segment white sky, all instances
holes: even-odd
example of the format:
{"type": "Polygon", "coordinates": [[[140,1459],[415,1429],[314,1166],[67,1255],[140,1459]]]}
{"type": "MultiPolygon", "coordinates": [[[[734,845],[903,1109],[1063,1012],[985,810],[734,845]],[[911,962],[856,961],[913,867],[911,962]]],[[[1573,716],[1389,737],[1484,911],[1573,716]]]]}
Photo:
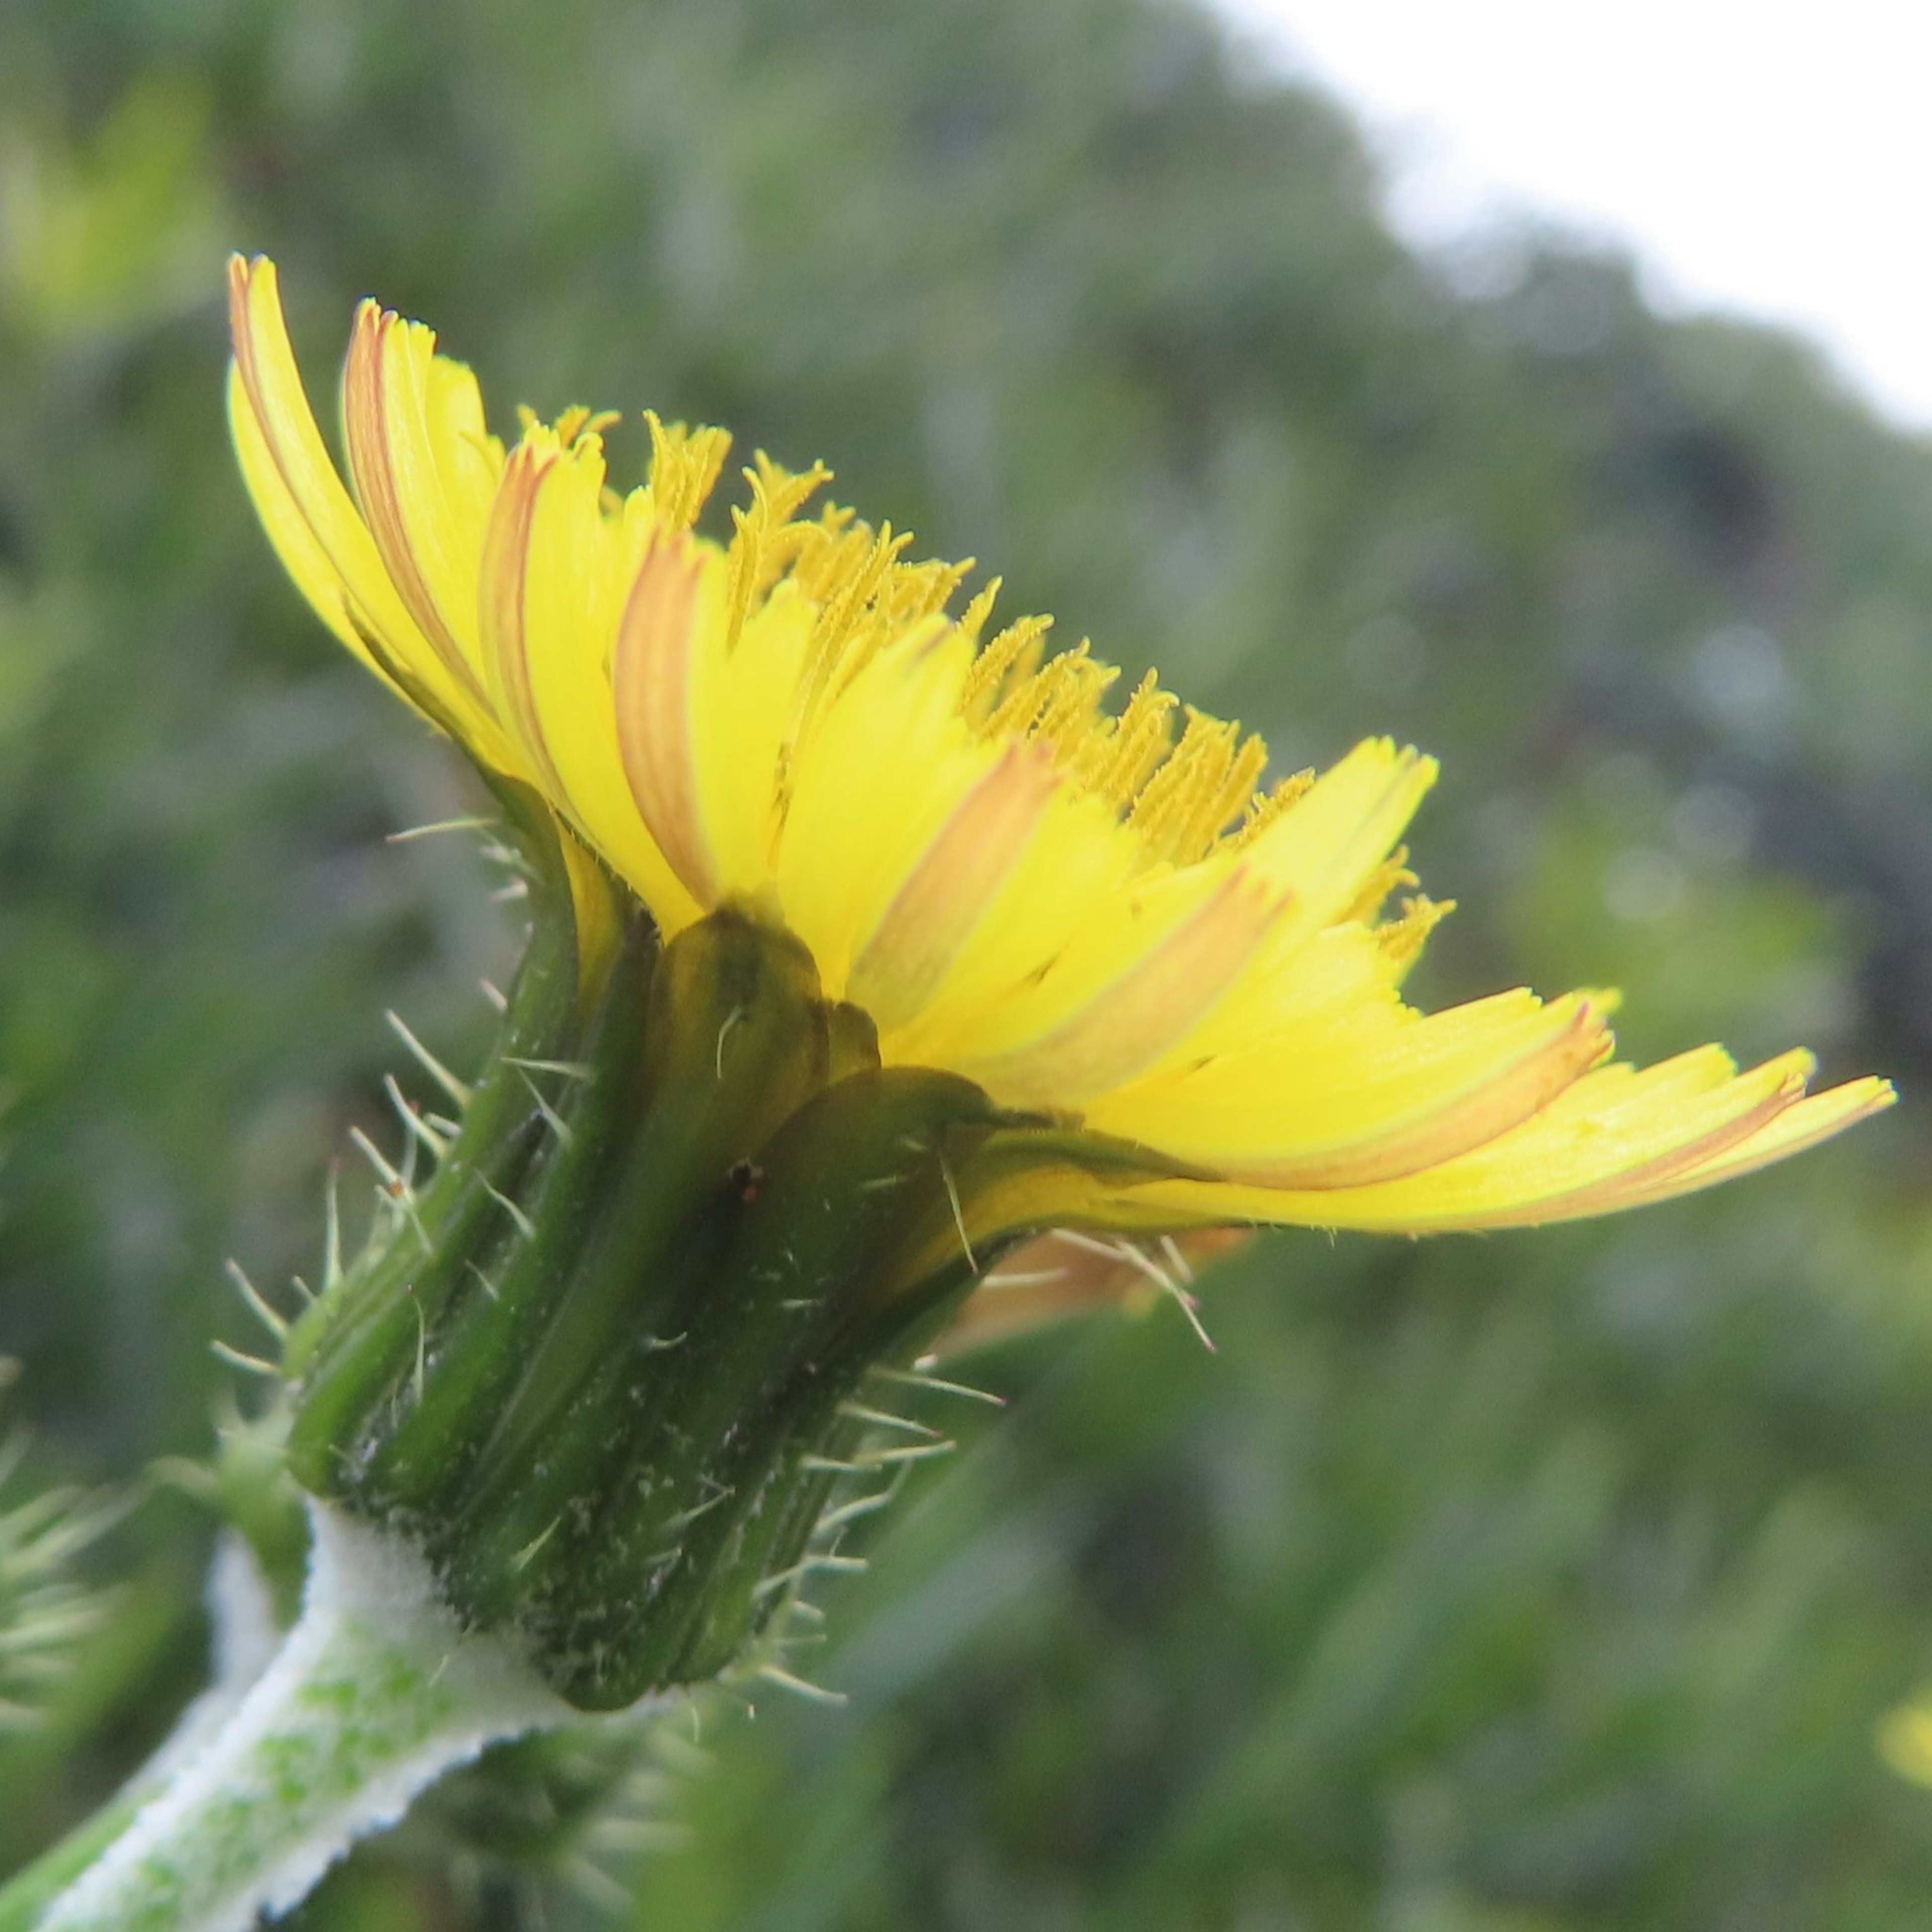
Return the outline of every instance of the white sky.
{"type": "Polygon", "coordinates": [[[1836,0],[1828,6],[1782,0],[1218,0],[1270,58],[1324,82],[1354,106],[1394,165],[1390,213],[1401,232],[1420,242],[1446,238],[1503,209],[1524,209],[1629,246],[1642,265],[1646,292],[1666,311],[1714,307],[1798,326],[1823,342],[1850,383],[1898,422],[1932,429],[1932,0],[1836,0]]]}

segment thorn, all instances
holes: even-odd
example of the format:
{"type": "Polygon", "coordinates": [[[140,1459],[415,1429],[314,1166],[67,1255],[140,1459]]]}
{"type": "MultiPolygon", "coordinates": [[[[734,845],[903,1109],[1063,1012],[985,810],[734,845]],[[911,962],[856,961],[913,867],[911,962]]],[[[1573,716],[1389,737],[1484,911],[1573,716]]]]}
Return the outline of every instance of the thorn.
{"type": "Polygon", "coordinates": [[[393,844],[411,842],[418,838],[460,830],[473,830],[493,828],[496,821],[487,817],[473,816],[449,819],[400,830],[388,834],[385,842],[393,844]]]}
{"type": "Polygon", "coordinates": [[[148,1464],[145,1474],[149,1482],[171,1486],[203,1502],[214,1500],[220,1494],[218,1480],[212,1468],[184,1456],[169,1455],[157,1457],[148,1464]]]}
{"type": "Polygon", "coordinates": [[[400,1171],[388,1161],[358,1126],[350,1128],[350,1138],[374,1167],[382,1180],[386,1197],[409,1220],[427,1252],[434,1252],[434,1246],[422,1221],[410,1178],[410,1168],[416,1143],[411,1141],[405,1154],[404,1168],[400,1171]]]}
{"type": "Polygon", "coordinates": [[[426,1378],[426,1320],[419,1298],[412,1286],[407,1291],[416,1318],[418,1330],[418,1340],[412,1380],[413,1391],[418,1408],[423,1402],[426,1378]]]}
{"type": "Polygon", "coordinates": [[[231,1257],[224,1263],[224,1271],[238,1291],[246,1304],[278,1341],[286,1339],[289,1325],[254,1287],[237,1261],[231,1257]]]}
{"type": "Polygon", "coordinates": [[[1007,1406],[1006,1399],[993,1393],[922,1372],[897,1369],[884,1365],[874,1365],[869,1372],[874,1376],[893,1383],[918,1388],[937,1394],[949,1394],[1001,1408],[1007,1406]]]}
{"type": "Polygon", "coordinates": [[[393,1075],[384,1075],[384,1089],[406,1132],[415,1136],[439,1162],[447,1156],[451,1142],[429,1126],[416,1106],[404,1094],[393,1075]]]}
{"type": "Polygon", "coordinates": [[[13,1556],[18,1560],[31,1546],[32,1554],[44,1562],[58,1552],[61,1545],[55,1540],[54,1526],[78,1502],[78,1492],[71,1487],[63,1486],[32,1497],[0,1516],[0,1526],[13,1556]]]}
{"type": "Polygon", "coordinates": [[[503,1063],[523,1070],[550,1072],[588,1083],[595,1079],[595,1069],[587,1063],[532,1058],[504,1054],[503,1063]]]}
{"type": "Polygon", "coordinates": [[[210,1343],[211,1349],[217,1356],[232,1366],[268,1378],[281,1380],[281,1370],[278,1366],[260,1358],[248,1354],[218,1340],[210,1343]]]}
{"type": "Polygon", "coordinates": [[[747,1016],[742,1005],[734,1007],[721,1026],[716,1043],[715,1060],[716,1079],[722,1083],[724,1078],[722,1064],[724,1042],[730,1034],[747,1016]]]}
{"type": "Polygon", "coordinates": [[[655,1591],[662,1580],[677,1567],[683,1553],[682,1546],[674,1543],[670,1547],[655,1551],[644,1559],[641,1574],[647,1595],[655,1591]]]}
{"type": "Polygon", "coordinates": [[[512,1564],[513,1570],[520,1573],[528,1567],[562,1523],[563,1518],[560,1514],[552,1520],[546,1528],[512,1557],[512,1564]]]}
{"type": "Polygon", "coordinates": [[[393,1010],[386,1012],[385,1018],[399,1039],[424,1070],[460,1108],[468,1105],[472,1090],[432,1053],[393,1010]]]}
{"type": "Polygon", "coordinates": [[[832,1690],[805,1679],[768,1661],[759,1666],[755,1674],[760,1678],[809,1702],[836,1707],[844,1706],[849,1700],[847,1694],[832,1690]]]}
{"type": "Polygon", "coordinates": [[[598,1849],[625,1857],[656,1851],[679,1850],[690,1843],[690,1827],[665,1820],[614,1816],[607,1814],[595,1818],[586,1829],[586,1835],[598,1849]]]}
{"type": "Polygon", "coordinates": [[[995,1290],[1045,1286],[1064,1279],[1069,1271],[1065,1268],[1014,1271],[993,1271],[983,1277],[980,1285],[982,1288],[995,1290]]]}
{"type": "Polygon", "coordinates": [[[322,1282],[325,1293],[334,1286],[342,1274],[340,1227],[339,1204],[340,1160],[331,1160],[326,1190],[326,1228],[322,1282]]]}
{"type": "Polygon", "coordinates": [[[861,1468],[872,1470],[891,1466],[931,1460],[953,1453],[958,1445],[950,1440],[940,1440],[932,1442],[887,1449],[860,1452],[856,1460],[861,1468]]]}
{"type": "Polygon", "coordinates": [[[480,1266],[472,1259],[466,1259],[465,1264],[466,1268],[473,1275],[489,1299],[494,1303],[500,1300],[499,1288],[489,1279],[480,1266]]]}
{"type": "Polygon", "coordinates": [[[412,1192],[415,1184],[418,1162],[419,1143],[412,1137],[405,1138],[398,1164],[402,1187],[405,1192],[412,1192]]]}
{"type": "Polygon", "coordinates": [[[694,1753],[704,1754],[702,1748],[702,1713],[695,1693],[689,1685],[676,1687],[682,1690],[691,1724],[692,1736],[688,1748],[694,1753]]]}
{"type": "Polygon", "coordinates": [[[543,1118],[564,1147],[568,1148],[574,1141],[574,1131],[547,1099],[527,1070],[520,1066],[518,1071],[543,1118]]]}
{"type": "Polygon", "coordinates": [[[490,903],[508,903],[526,899],[530,894],[529,883],[526,879],[517,877],[493,891],[488,896],[490,903]]]}
{"type": "Polygon", "coordinates": [[[507,1012],[508,1002],[502,993],[488,977],[479,980],[478,984],[487,1000],[500,1013],[507,1012]]]}
{"type": "Polygon", "coordinates": [[[1194,1295],[1176,1285],[1172,1292],[1173,1297],[1200,1342],[1208,1353],[1218,1353],[1216,1346],[1207,1330],[1199,1314],[1198,1300],[1194,1295]]]}
{"type": "Polygon", "coordinates": [[[398,1198],[407,1191],[407,1184],[402,1173],[380,1150],[359,1126],[351,1126],[348,1136],[374,1169],[392,1197],[398,1198]]]}
{"type": "Polygon", "coordinates": [[[478,848],[480,855],[488,862],[496,864],[527,879],[531,876],[531,868],[524,856],[514,848],[498,839],[493,838],[483,843],[478,848]]]}
{"type": "Polygon", "coordinates": [[[890,1488],[852,1500],[822,1514],[814,1526],[814,1534],[827,1532],[876,1511],[892,1500],[897,1489],[890,1488]]]}
{"type": "Polygon", "coordinates": [[[931,1440],[939,1439],[942,1432],[913,1420],[848,1400],[838,1404],[838,1412],[848,1418],[882,1428],[901,1430],[931,1440]]]}
{"type": "Polygon", "coordinates": [[[1054,1228],[1055,1237],[1075,1246],[1101,1256],[1128,1263],[1145,1276],[1154,1286],[1175,1300],[1204,1347],[1210,1353],[1218,1352],[1199,1318],[1198,1301],[1175,1278],[1134,1243],[1124,1238],[1105,1242],[1075,1229],[1054,1228]]]}
{"type": "Polygon", "coordinates": [[[726,1501],[734,1492],[729,1486],[721,1488],[718,1492],[666,1520],[659,1527],[664,1532],[674,1534],[680,1532],[726,1501]]]}
{"type": "Polygon", "coordinates": [[[753,1588],[752,1596],[754,1601],[776,1593],[814,1571],[833,1571],[854,1574],[862,1573],[869,1567],[865,1559],[828,1554],[808,1556],[786,1570],[764,1578],[753,1588]]]}
{"type": "Polygon", "coordinates": [[[1161,1247],[1173,1274],[1179,1282],[1191,1286],[1196,1279],[1192,1266],[1171,1234],[1163,1234],[1161,1238],[1161,1247]]]}
{"type": "Polygon", "coordinates": [[[532,1238],[536,1233],[535,1226],[526,1213],[512,1199],[497,1189],[478,1171],[476,1178],[486,1192],[509,1216],[525,1238],[532,1238]]]}
{"type": "Polygon", "coordinates": [[[632,1891],[580,1850],[570,1854],[562,1862],[560,1871],[566,1882],[592,1907],[612,1916],[629,1912],[637,1902],[632,1891]]]}
{"type": "Polygon", "coordinates": [[[976,1273],[978,1266],[967,1230],[959,1195],[950,1166],[942,1152],[938,1156],[940,1169],[944,1182],[956,1225],[970,1269],[976,1273]]]}
{"type": "Polygon", "coordinates": [[[316,1293],[301,1275],[291,1275],[290,1282],[302,1300],[305,1306],[313,1306],[318,1298],[316,1293]]]}

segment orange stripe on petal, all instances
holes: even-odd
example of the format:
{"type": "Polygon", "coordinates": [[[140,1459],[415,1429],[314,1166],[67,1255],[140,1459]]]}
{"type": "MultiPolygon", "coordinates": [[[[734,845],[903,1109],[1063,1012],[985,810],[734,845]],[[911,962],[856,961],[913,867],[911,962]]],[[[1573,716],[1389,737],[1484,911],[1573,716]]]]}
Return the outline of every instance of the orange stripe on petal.
{"type": "Polygon", "coordinates": [[[637,573],[619,626],[612,670],[616,729],[623,769],[634,802],[653,839],[678,878],[702,905],[716,901],[716,870],[704,831],[700,810],[690,711],[701,566],[694,545],[680,533],[654,536],[637,573]]]}
{"type": "MultiPolygon", "coordinates": [[[[399,316],[367,299],[356,310],[344,380],[344,421],[350,468],[362,512],[397,592],[440,661],[463,692],[480,706],[486,702],[474,673],[429,586],[409,530],[392,434],[392,412],[398,406],[390,364],[393,352],[402,346],[393,339],[404,325],[399,316]]],[[[429,479],[418,478],[413,487],[424,488],[429,479]]]]}
{"type": "Polygon", "coordinates": [[[1058,782],[1051,754],[1036,747],[1016,744],[962,798],[914,866],[859,955],[848,982],[847,996],[868,1011],[882,1028],[904,1024],[929,1000],[1024,850],[1058,782]]]}
{"type": "MultiPolygon", "coordinates": [[[[1729,1138],[1717,1152],[1706,1147],[1693,1150],[1694,1157],[1641,1183],[1626,1184],[1610,1206],[1614,1208],[1648,1205],[1745,1175],[1820,1144],[1896,1103],[1897,1091],[1888,1082],[1869,1076],[1814,1095],[1799,1091],[1744,1136],[1729,1138]]],[[[1565,1208],[1570,1214],[1604,1211],[1586,1207],[1565,1208]]]]}
{"type": "Polygon", "coordinates": [[[1732,1117],[1681,1145],[1588,1185],[1481,1219],[1480,1225],[1491,1227],[1526,1226],[1606,1214],[1670,1196],[1692,1173],[1750,1140],[1805,1097],[1808,1073],[1792,1071],[1774,1089],[1732,1117]]]}
{"type": "Polygon", "coordinates": [[[1244,869],[1236,869],[1210,898],[1131,968],[1051,1033],[1033,1042],[970,1065],[965,1070],[997,1099],[1010,1105],[1072,1108],[1124,1084],[1181,1041],[1232,986],[1288,901],[1268,892],[1244,869]]]}
{"type": "Polygon", "coordinates": [[[525,604],[530,544],[538,500],[545,479],[558,460],[554,452],[541,450],[520,444],[508,460],[485,532],[479,572],[478,624],[487,664],[495,676],[500,709],[506,712],[550,797],[561,805],[567,794],[547,745],[534,698],[530,668],[525,604]]]}
{"type": "Polygon", "coordinates": [[[264,256],[248,260],[236,254],[229,262],[230,334],[235,372],[258,444],[300,524],[305,526],[327,568],[338,579],[341,622],[350,637],[369,627],[386,631],[394,620],[406,622],[371,538],[322,441],[302,387],[282,313],[274,265],[264,256]]]}
{"type": "Polygon", "coordinates": [[[1231,1168],[1230,1180],[1288,1190],[1334,1189],[1400,1180],[1474,1150],[1530,1120],[1604,1058],[1613,1044],[1598,1011],[1586,1001],[1562,1031],[1499,1070],[1474,1090],[1454,1097],[1437,1112],[1349,1148],[1302,1160],[1231,1168]]]}

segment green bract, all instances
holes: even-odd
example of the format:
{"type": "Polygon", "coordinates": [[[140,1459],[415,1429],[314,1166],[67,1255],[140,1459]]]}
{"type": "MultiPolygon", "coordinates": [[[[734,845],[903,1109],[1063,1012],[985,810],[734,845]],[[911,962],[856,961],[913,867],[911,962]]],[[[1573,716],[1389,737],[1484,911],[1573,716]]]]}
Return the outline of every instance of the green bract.
{"type": "Polygon", "coordinates": [[[618,1708],[664,1686],[709,1678],[730,1663],[837,1538],[827,1515],[890,1481],[898,1462],[931,1450],[928,1432],[878,1440],[878,1412],[855,1399],[869,1370],[906,1360],[952,1310],[982,1264],[958,1222],[957,1180],[1005,1121],[975,1086],[946,1073],[879,1067],[869,1025],[854,1009],[824,1001],[809,955],[795,940],[728,909],[710,914],[662,949],[640,910],[586,988],[561,892],[541,887],[530,950],[509,1001],[501,1042],[427,1186],[398,1200],[388,1236],[338,1278],[290,1334],[284,1364],[295,1388],[289,1464],[304,1486],[415,1543],[470,1625],[510,1633],[556,1690],[583,1708],[618,1708]]]}

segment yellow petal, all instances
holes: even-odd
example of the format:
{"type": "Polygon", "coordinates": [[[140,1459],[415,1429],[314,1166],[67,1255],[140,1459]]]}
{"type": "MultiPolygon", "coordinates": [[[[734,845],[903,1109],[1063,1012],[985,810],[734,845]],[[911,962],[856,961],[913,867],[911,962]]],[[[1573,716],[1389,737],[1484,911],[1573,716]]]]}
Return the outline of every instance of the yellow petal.
{"type": "Polygon", "coordinates": [[[618,626],[613,674],[615,727],[623,769],[634,802],[655,844],[686,890],[700,905],[715,904],[718,890],[716,868],[700,810],[694,703],[697,658],[706,626],[706,557],[697,543],[680,532],[656,532],[634,578],[618,626]]]}
{"type": "MultiPolygon", "coordinates": [[[[784,916],[814,952],[827,992],[855,998],[850,982],[856,959],[876,937],[914,877],[962,806],[1002,764],[1004,748],[976,740],[958,716],[958,691],[970,654],[962,640],[936,626],[920,626],[875,655],[828,701],[820,703],[809,729],[789,753],[788,803],[772,872],[784,916]]],[[[980,916],[984,897],[955,905],[950,933],[928,932],[944,950],[928,960],[934,971],[909,1005],[909,986],[900,988],[896,1007],[874,1013],[883,1025],[902,1018],[929,994],[980,916]]],[[[890,948],[897,943],[888,935],[872,953],[868,970],[890,998],[890,948]]],[[[992,889],[1010,869],[1016,852],[989,859],[992,889]]],[[[902,920],[916,914],[913,899],[900,906],[902,920]]],[[[962,887],[976,874],[955,873],[962,887]]]]}
{"type": "Polygon", "coordinates": [[[384,682],[390,682],[379,659],[368,647],[362,631],[350,618],[344,578],[288,489],[245,388],[239,366],[231,364],[226,384],[226,400],[231,431],[244,481],[276,554],[301,592],[333,634],[384,682]]]}
{"type": "Polygon", "coordinates": [[[422,631],[392,580],[378,546],[340,478],[322,441],[297,370],[280,307],[274,264],[261,257],[248,262],[237,256],[230,261],[230,321],[234,360],[229,404],[244,476],[268,532],[301,588],[333,631],[408,695],[436,724],[454,733],[486,764],[513,770],[506,743],[470,677],[456,673],[422,631]]]}
{"type": "Polygon", "coordinates": [[[371,538],[322,442],[296,364],[281,310],[274,265],[264,257],[247,261],[237,255],[230,263],[230,330],[233,356],[230,405],[250,492],[278,549],[292,548],[303,562],[296,580],[328,622],[361,653],[351,614],[407,661],[422,654],[422,640],[398,598],[371,538]],[[334,579],[334,593],[322,599],[317,596],[324,568],[334,579]]]}
{"type": "Polygon", "coordinates": [[[1186,1035],[1238,976],[1282,908],[1244,868],[1234,867],[1216,880],[1201,867],[1149,884],[1128,901],[1115,931],[1092,935],[1089,945],[1062,956],[1027,998],[1011,1003],[1028,1028],[1026,1036],[1004,1046],[968,1054],[964,1070],[1004,1105],[1064,1108],[1078,1106],[1133,1077],[1186,1035]],[[1102,958],[1114,969],[1103,978],[1094,970],[1102,958]]]}
{"type": "MultiPolygon", "coordinates": [[[[992,1038],[1047,973],[1087,935],[1120,918],[1122,895],[1129,890],[1143,859],[1137,843],[1102,801],[1062,788],[1048,800],[1033,835],[922,1009],[894,1028],[882,1030],[880,1051],[887,1064],[958,1066],[992,1038]]],[[[1006,1045],[1017,1037],[1009,1025],[1006,1045]]],[[[1108,962],[1096,963],[1103,976],[1108,962]]]]}
{"type": "MultiPolygon", "coordinates": [[[[1868,1076],[1803,1098],[1778,1112],[1748,1137],[1646,1183],[1625,1188],[1615,1204],[1619,1208],[1663,1201],[1742,1175],[1817,1145],[1861,1120],[1885,1111],[1896,1102],[1898,1092],[1888,1081],[1868,1076]]],[[[1572,1212],[1592,1212],[1587,1206],[1572,1212]]]]}
{"type": "Polygon", "coordinates": [[[1162,1205],[1202,1215],[1216,1208],[1225,1217],[1408,1232],[1529,1225],[1612,1211],[1664,1198],[1783,1156],[1888,1104],[1891,1090],[1881,1082],[1862,1082],[1802,1100],[1810,1056],[1793,1052],[1738,1076],[1718,1048],[1705,1048],[1641,1072],[1616,1065],[1584,1076],[1532,1120],[1474,1151],[1405,1178],[1367,1186],[1297,1190],[1184,1181],[1158,1184],[1135,1198],[1137,1214],[1162,1205]]]}
{"type": "Polygon", "coordinates": [[[1287,926],[1304,936],[1336,921],[1361,896],[1365,886],[1384,862],[1437,776],[1436,761],[1385,738],[1360,743],[1243,848],[1241,857],[1258,877],[1294,896],[1295,906],[1287,926]]]}
{"type": "MultiPolygon", "coordinates": [[[[476,621],[477,580],[484,527],[473,488],[451,487],[481,453],[467,458],[449,436],[448,379],[435,386],[446,411],[441,441],[432,432],[429,407],[434,338],[430,332],[365,301],[357,310],[344,376],[344,402],[348,454],[359,503],[387,572],[404,604],[454,683],[478,709],[484,705],[476,621]]],[[[473,429],[480,437],[480,409],[473,429]]]]}
{"type": "Polygon", "coordinates": [[[497,716],[514,734],[550,799],[560,801],[565,789],[546,741],[532,692],[531,653],[526,614],[530,584],[530,541],[538,494],[548,475],[560,459],[554,439],[545,439],[548,446],[521,444],[508,461],[485,531],[479,565],[478,626],[490,700],[497,716]]]}
{"type": "Polygon", "coordinates": [[[1363,1185],[1414,1174],[1480,1147],[1531,1119],[1606,1054],[1610,1043],[1596,1008],[1580,995],[1546,1004],[1518,992],[1426,1017],[1372,998],[1312,1014],[1254,1046],[1102,1098],[1087,1110],[1086,1124],[1245,1181],[1289,1190],[1363,1185]]]}
{"type": "Polygon", "coordinates": [[[642,898],[664,932],[674,934],[698,915],[698,906],[650,836],[626,778],[614,708],[610,667],[615,632],[648,527],[640,518],[608,518],[601,505],[603,469],[599,452],[584,442],[564,452],[550,433],[536,427],[508,462],[486,537],[479,616],[493,704],[514,730],[529,760],[547,774],[545,784],[580,836],[642,898]]]}
{"type": "Polygon", "coordinates": [[[1052,760],[1034,748],[1016,745],[956,804],[864,943],[847,986],[846,996],[865,1007],[881,1028],[888,1028],[912,1016],[932,997],[1033,836],[1057,783],[1052,760]]]}
{"type": "Polygon", "coordinates": [[[788,586],[778,587],[764,604],[747,616],[734,638],[729,613],[730,569],[723,554],[706,545],[712,566],[694,646],[692,721],[695,737],[697,798],[721,892],[749,899],[770,897],[780,869],[775,862],[787,730],[806,664],[816,614],[810,602],[788,586]]]}

